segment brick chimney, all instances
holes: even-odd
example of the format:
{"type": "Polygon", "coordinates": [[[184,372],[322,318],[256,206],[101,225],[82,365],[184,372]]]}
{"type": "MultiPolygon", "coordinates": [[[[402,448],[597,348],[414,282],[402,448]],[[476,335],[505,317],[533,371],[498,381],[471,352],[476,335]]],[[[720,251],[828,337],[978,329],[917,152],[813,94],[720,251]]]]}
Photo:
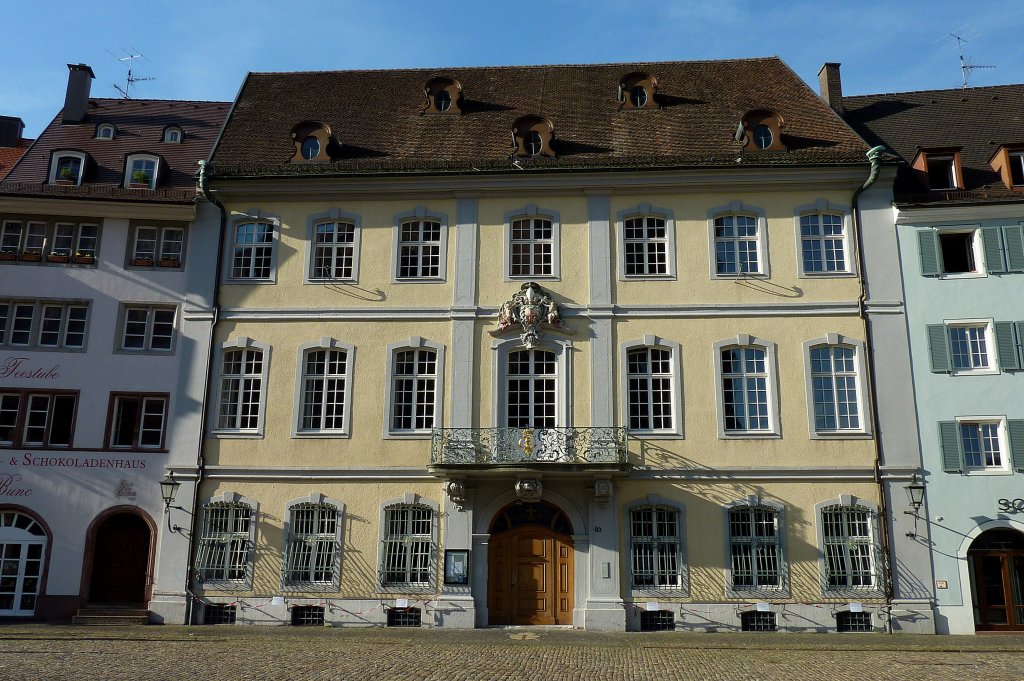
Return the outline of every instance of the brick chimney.
{"type": "Polygon", "coordinates": [[[821,98],[834,110],[839,114],[842,115],[844,111],[842,90],[840,72],[841,63],[825,63],[819,72],[820,94],[821,98]]]}
{"type": "Polygon", "coordinates": [[[95,76],[90,66],[83,64],[68,64],[69,74],[65,102],[62,117],[62,124],[77,124],[82,122],[87,114],[91,85],[91,81],[95,76]]]}

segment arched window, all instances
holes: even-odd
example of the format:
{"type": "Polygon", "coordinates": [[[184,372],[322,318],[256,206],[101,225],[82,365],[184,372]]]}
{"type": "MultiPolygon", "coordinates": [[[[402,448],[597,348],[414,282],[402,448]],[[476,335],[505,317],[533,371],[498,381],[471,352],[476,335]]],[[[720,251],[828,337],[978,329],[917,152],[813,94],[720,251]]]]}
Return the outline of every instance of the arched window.
{"type": "Polygon", "coordinates": [[[0,616],[30,616],[34,614],[44,572],[47,541],[46,532],[40,523],[26,513],[14,510],[0,510],[0,576],[0,616]]]}
{"type": "Polygon", "coordinates": [[[141,154],[128,155],[126,162],[124,187],[151,189],[155,188],[160,170],[160,159],[156,156],[141,154]]]}
{"type": "Polygon", "coordinates": [[[111,140],[116,136],[116,128],[111,124],[101,124],[97,127],[95,135],[96,139],[111,140]]]}
{"type": "Polygon", "coordinates": [[[183,132],[181,128],[174,126],[170,126],[165,129],[161,140],[166,143],[180,143],[183,139],[183,132]]]}

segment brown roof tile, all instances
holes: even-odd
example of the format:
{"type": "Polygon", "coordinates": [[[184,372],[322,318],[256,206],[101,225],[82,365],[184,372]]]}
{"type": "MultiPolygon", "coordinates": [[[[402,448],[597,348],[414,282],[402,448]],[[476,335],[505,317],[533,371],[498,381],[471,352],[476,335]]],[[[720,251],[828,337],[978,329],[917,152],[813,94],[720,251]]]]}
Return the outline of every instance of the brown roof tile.
{"type": "Polygon", "coordinates": [[[16,162],[25,154],[33,140],[22,138],[17,145],[12,147],[0,147],[0,180],[3,180],[13,167],[16,162]]]}
{"type": "Polygon", "coordinates": [[[764,108],[784,117],[783,139],[790,151],[745,153],[745,162],[773,164],[863,162],[867,146],[778,57],[721,61],[277,73],[249,73],[212,159],[216,174],[292,174],[409,171],[434,172],[475,169],[510,169],[512,123],[521,116],[538,113],[553,121],[555,159],[521,160],[523,166],[541,168],[635,167],[657,165],[735,165],[740,146],[732,139],[744,113],[764,108]],[[331,164],[288,163],[294,152],[291,129],[305,119],[326,123],[343,149],[331,164]],[[615,97],[620,79],[635,70],[657,77],[659,110],[621,111],[615,97]],[[452,77],[463,85],[463,115],[423,115],[423,85],[434,76],[452,77]]]}

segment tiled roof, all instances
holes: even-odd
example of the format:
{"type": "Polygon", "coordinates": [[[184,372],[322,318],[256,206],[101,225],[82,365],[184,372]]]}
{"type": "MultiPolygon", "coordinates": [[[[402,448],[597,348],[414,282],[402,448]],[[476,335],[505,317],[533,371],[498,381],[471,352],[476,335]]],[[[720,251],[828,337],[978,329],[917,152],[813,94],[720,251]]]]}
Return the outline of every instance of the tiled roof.
{"type": "Polygon", "coordinates": [[[208,157],[230,107],[230,103],[162,100],[107,99],[90,99],[87,116],[81,124],[62,125],[60,112],[0,185],[0,193],[27,195],[66,195],[70,197],[149,201],[190,201],[194,199],[197,162],[208,157]],[[86,152],[91,157],[81,187],[61,187],[46,185],[52,152],[66,149],[86,152]],[[126,156],[135,153],[148,153],[160,156],[165,165],[159,177],[156,190],[129,190],[123,188],[126,156]],[[164,129],[171,125],[180,127],[185,132],[182,143],[165,143],[161,141],[164,129]],[[96,127],[103,123],[112,123],[118,132],[113,140],[95,139],[96,127]]]}
{"type": "Polygon", "coordinates": [[[735,166],[740,155],[746,164],[802,164],[863,163],[867,145],[778,58],[773,57],[742,60],[609,64],[278,73],[252,73],[247,77],[212,160],[218,175],[326,174],[360,172],[437,172],[493,169],[511,170],[512,124],[521,116],[537,113],[550,119],[554,126],[554,159],[517,159],[526,168],[586,168],[712,165],[735,166]],[[733,138],[744,113],[761,108],[783,116],[785,152],[742,153],[733,138]],[[326,123],[342,147],[331,163],[289,163],[295,148],[289,134],[298,123],[308,120],[326,123]],[[620,110],[616,92],[622,77],[638,70],[656,77],[658,110],[620,110]],[[425,82],[436,76],[453,78],[462,85],[462,115],[423,114],[425,82]]]}
{"type": "Polygon", "coordinates": [[[9,147],[4,147],[0,146],[0,180],[3,180],[13,167],[16,162],[23,156],[33,140],[27,139],[21,139],[17,146],[9,147]]]}
{"type": "MultiPolygon", "coordinates": [[[[910,164],[920,149],[951,147],[960,147],[965,192],[953,193],[947,198],[963,200],[1020,198],[1020,194],[1011,194],[989,163],[1001,144],[1024,143],[1024,84],[843,97],[846,120],[871,144],[883,144],[910,164]]],[[[908,167],[902,167],[898,173],[895,190],[898,201],[902,197],[917,202],[925,199],[927,190],[908,167]]],[[[944,196],[932,193],[935,200],[947,200],[944,196]]]]}

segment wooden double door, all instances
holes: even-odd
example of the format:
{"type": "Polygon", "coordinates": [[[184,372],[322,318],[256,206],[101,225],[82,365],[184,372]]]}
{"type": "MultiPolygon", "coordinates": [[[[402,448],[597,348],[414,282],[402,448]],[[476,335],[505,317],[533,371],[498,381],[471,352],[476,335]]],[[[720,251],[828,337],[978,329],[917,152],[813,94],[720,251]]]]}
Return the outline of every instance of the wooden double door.
{"type": "Polygon", "coordinates": [[[134,604],[144,603],[147,599],[147,587],[150,581],[148,572],[151,550],[151,530],[142,518],[132,513],[122,512],[109,516],[95,530],[93,559],[89,593],[89,603],[134,604]]]}
{"type": "Polygon", "coordinates": [[[540,526],[524,526],[491,536],[488,549],[488,597],[489,623],[503,625],[533,625],[571,624],[574,604],[574,555],[571,537],[540,526]]]}
{"type": "Polygon", "coordinates": [[[1024,551],[1002,550],[1004,551],[980,551],[972,553],[977,604],[978,608],[976,625],[978,630],[1006,631],[1024,631],[1024,551]]]}

